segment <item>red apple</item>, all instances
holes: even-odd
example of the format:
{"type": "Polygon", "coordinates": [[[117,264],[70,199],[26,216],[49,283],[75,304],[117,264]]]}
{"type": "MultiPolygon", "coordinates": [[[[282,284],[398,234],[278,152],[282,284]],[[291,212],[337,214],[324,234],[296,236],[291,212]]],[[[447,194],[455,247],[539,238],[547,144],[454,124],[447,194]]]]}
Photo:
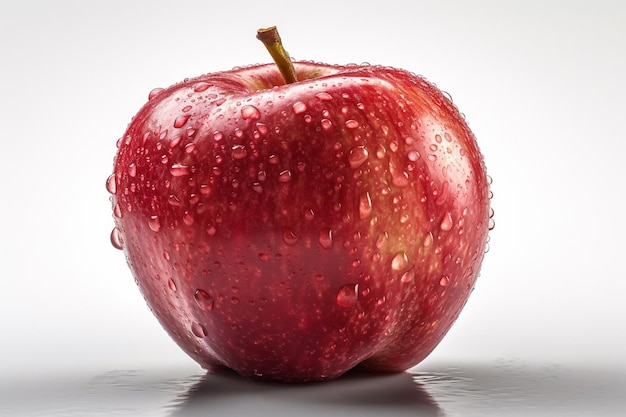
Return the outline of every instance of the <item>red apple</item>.
{"type": "MultiPolygon", "coordinates": [[[[421,77],[399,69],[366,65],[331,65],[289,61],[286,54],[277,53],[276,64],[258,65],[199,76],[151,93],[149,100],[133,119],[118,144],[113,173],[108,181],[116,226],[112,234],[113,245],[124,250],[128,264],[147,303],[165,329],[187,354],[208,370],[227,366],[244,376],[286,381],[314,381],[335,378],[356,366],[379,372],[401,372],[421,362],[437,345],[455,321],[474,286],[484,254],[490,223],[489,181],[476,140],[459,111],[441,91],[421,77]]],[[[279,42],[267,47],[275,53],[279,42]]]]}

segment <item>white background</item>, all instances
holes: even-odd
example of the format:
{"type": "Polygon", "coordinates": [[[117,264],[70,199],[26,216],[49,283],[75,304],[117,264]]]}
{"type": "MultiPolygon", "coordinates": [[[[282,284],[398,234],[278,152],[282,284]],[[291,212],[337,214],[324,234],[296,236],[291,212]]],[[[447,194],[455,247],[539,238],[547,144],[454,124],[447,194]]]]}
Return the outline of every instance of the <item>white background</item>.
{"type": "Polygon", "coordinates": [[[113,222],[104,180],[111,173],[116,141],[153,87],[164,87],[191,76],[271,60],[255,35],[258,28],[277,24],[287,49],[294,58],[335,63],[371,63],[400,67],[423,75],[451,95],[477,136],[493,182],[496,226],[477,286],[459,321],[428,360],[517,359],[530,363],[573,363],[591,367],[605,365],[626,366],[625,180],[626,52],[626,7],[615,1],[345,1],[286,2],[270,1],[38,1],[2,2],[0,11],[0,369],[3,375],[132,369],[193,364],[166,335],[149,312],[134,283],[121,252],[113,249],[108,241],[113,222]]]}

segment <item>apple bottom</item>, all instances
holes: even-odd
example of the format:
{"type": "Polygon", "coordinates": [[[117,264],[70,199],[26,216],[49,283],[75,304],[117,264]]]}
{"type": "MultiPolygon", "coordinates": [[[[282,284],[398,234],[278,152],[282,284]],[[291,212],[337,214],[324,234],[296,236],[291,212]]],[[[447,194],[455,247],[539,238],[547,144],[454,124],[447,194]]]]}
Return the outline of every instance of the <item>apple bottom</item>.
{"type": "Polygon", "coordinates": [[[254,243],[247,237],[222,239],[219,245],[206,245],[199,241],[194,245],[183,246],[151,240],[153,247],[147,251],[135,251],[132,244],[127,247],[136,261],[131,266],[144,297],[162,325],[181,348],[204,368],[211,370],[229,368],[246,377],[287,382],[317,381],[335,378],[355,367],[372,372],[401,372],[420,362],[432,351],[457,318],[470,286],[446,288],[440,285],[440,277],[412,271],[411,280],[406,280],[406,271],[390,271],[391,258],[369,266],[354,266],[353,258],[340,246],[325,249],[304,239],[295,246],[270,243],[280,239],[261,239],[254,243]],[[146,253],[154,254],[148,259],[142,257],[146,253]]]}

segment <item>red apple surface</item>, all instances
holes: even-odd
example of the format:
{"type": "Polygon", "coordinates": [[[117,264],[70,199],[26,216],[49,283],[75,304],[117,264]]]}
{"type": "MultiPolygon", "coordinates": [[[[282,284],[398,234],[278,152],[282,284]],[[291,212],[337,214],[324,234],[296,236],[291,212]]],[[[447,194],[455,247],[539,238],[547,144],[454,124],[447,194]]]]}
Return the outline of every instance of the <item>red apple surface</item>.
{"type": "Polygon", "coordinates": [[[485,250],[490,223],[489,181],[476,140],[459,111],[441,91],[423,78],[403,70],[371,65],[330,65],[308,62],[293,62],[295,81],[288,84],[276,64],[257,65],[199,76],[153,92],[120,138],[113,173],[107,181],[114,212],[113,244],[122,250],[143,296],[163,327],[183,350],[206,369],[229,368],[245,376],[284,381],[316,381],[334,378],[357,366],[370,371],[399,372],[418,364],[435,348],[457,318],[475,284],[485,250]]]}

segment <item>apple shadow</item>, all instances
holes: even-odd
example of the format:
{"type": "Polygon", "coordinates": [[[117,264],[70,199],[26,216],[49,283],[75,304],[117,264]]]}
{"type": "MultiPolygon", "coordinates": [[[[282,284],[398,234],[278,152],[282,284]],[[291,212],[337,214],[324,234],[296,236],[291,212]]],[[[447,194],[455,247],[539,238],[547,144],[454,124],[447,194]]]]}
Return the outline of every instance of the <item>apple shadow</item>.
{"type": "Polygon", "coordinates": [[[169,403],[170,417],[189,417],[213,415],[262,416],[379,416],[383,415],[404,416],[470,417],[475,416],[587,416],[596,415],[605,417],[626,415],[626,367],[622,364],[613,368],[593,367],[576,367],[554,364],[528,363],[509,361],[426,364],[403,373],[387,375],[379,375],[351,372],[333,381],[313,384],[288,385],[249,380],[230,372],[208,373],[169,403]]]}
{"type": "Polygon", "coordinates": [[[185,393],[179,396],[171,405],[173,409],[169,417],[189,417],[213,415],[252,416],[270,416],[274,417],[287,416],[358,416],[362,417],[387,415],[404,416],[445,417],[444,412],[422,386],[409,372],[379,375],[357,372],[350,372],[335,380],[325,382],[308,384],[284,384],[245,379],[231,371],[208,372],[185,393]]]}

